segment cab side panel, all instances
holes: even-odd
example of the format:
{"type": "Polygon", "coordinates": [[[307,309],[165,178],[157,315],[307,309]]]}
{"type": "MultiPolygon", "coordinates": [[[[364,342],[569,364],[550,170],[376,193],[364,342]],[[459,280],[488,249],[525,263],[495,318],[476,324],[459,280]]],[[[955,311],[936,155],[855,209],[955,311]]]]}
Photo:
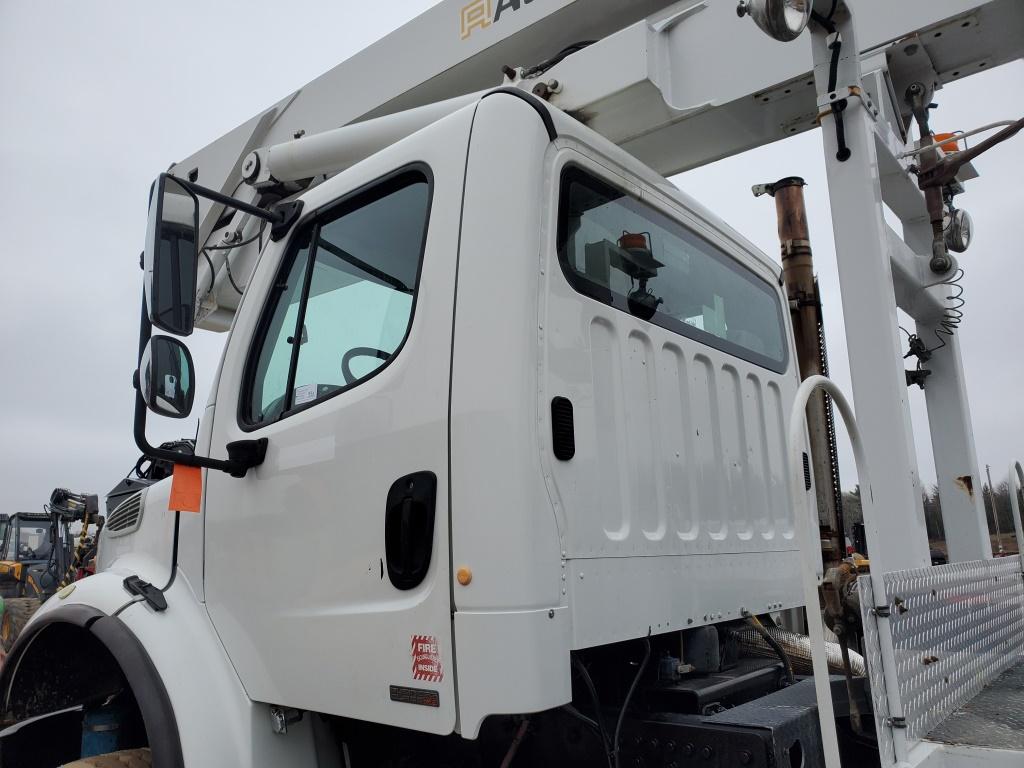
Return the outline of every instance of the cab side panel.
{"type": "Polygon", "coordinates": [[[460,727],[463,736],[473,736],[486,714],[536,711],[561,704],[570,699],[568,611],[564,607],[560,538],[555,516],[545,491],[537,446],[541,445],[538,381],[539,347],[538,298],[543,278],[543,204],[547,194],[543,158],[550,139],[536,110],[520,98],[498,93],[481,100],[474,123],[468,163],[457,289],[451,399],[452,568],[466,568],[472,577],[468,584],[453,582],[460,727]]]}
{"type": "MultiPolygon", "coordinates": [[[[786,418],[798,382],[791,348],[785,370],[777,373],[582,294],[568,282],[552,245],[546,265],[543,401],[563,396],[573,403],[576,455],[568,462],[545,458],[553,501],[564,516],[569,600],[573,616],[573,648],[584,648],[640,636],[706,624],[801,603],[797,555],[785,460],[786,418]]],[[[563,150],[554,165],[555,186],[564,167],[579,167],[631,197],[649,203],[734,258],[775,290],[777,278],[745,248],[676,200],[670,200],[612,169],[592,151],[563,150]]],[[[557,200],[549,213],[557,218],[557,200]]]]}

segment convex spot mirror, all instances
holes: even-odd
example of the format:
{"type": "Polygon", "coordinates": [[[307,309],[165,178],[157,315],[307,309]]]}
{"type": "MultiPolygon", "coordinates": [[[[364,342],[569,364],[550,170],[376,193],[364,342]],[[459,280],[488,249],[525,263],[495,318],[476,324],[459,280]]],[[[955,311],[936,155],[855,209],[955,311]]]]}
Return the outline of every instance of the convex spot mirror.
{"type": "Polygon", "coordinates": [[[778,41],[787,42],[797,39],[809,22],[814,0],[740,0],[737,11],[740,16],[749,15],[761,30],[778,41]]]}
{"type": "Polygon", "coordinates": [[[195,310],[198,257],[197,240],[198,224],[198,197],[173,175],[161,174],[151,190],[147,231],[144,255],[145,296],[150,322],[157,328],[176,335],[186,336],[192,334],[195,310]]]}
{"type": "Polygon", "coordinates": [[[179,340],[165,336],[153,336],[148,343],[140,360],[138,375],[138,383],[143,400],[148,408],[155,413],[172,418],[185,418],[191,413],[195,392],[193,362],[188,348],[179,340]]]}

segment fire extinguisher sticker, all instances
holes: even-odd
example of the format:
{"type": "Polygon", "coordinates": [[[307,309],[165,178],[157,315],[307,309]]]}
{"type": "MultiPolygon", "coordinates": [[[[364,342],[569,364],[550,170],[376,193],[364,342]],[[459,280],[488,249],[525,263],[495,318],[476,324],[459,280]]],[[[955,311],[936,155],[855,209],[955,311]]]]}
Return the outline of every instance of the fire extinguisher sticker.
{"type": "Polygon", "coordinates": [[[434,682],[439,682],[443,680],[443,672],[440,648],[436,637],[424,635],[413,635],[411,643],[411,650],[413,679],[434,682]]]}

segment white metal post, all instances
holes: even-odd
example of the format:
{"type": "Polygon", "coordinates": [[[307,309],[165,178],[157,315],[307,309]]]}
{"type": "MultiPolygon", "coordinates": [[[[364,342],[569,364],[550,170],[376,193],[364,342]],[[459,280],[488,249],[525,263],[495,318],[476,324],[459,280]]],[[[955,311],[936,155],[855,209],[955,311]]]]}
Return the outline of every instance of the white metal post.
{"type": "MultiPolygon", "coordinates": [[[[950,562],[961,562],[992,557],[991,541],[985,512],[963,367],[958,336],[947,337],[945,346],[933,352],[932,358],[924,365],[932,372],[924,384],[948,558],[950,562]]],[[[934,338],[934,326],[928,327],[918,324],[918,332],[922,339],[934,338]]]]}
{"type": "Polygon", "coordinates": [[[906,412],[908,397],[897,330],[898,323],[874,135],[874,117],[866,99],[846,89],[860,85],[860,66],[852,19],[842,5],[833,19],[842,43],[835,89],[828,89],[832,52],[828,30],[812,24],[812,43],[816,84],[823,114],[821,122],[854,397],[865,451],[874,460],[873,500],[877,515],[864,514],[876,592],[883,595],[882,574],[898,570],[931,565],[922,502],[906,412]],[[832,95],[834,99],[846,98],[846,108],[842,113],[846,145],[851,155],[846,161],[837,160],[836,116],[828,109],[832,95]]]}
{"type": "MultiPolygon", "coordinates": [[[[943,317],[917,318],[917,334],[933,351],[931,359],[923,366],[932,372],[925,382],[925,393],[934,461],[935,465],[948,558],[950,562],[961,562],[992,557],[991,543],[983,498],[969,403],[958,335],[936,334],[943,317]]],[[[922,261],[927,262],[930,254],[932,233],[926,214],[922,211],[923,218],[903,222],[904,238],[907,244],[922,261]]],[[[938,286],[949,295],[955,295],[957,289],[952,286],[938,286]]]]}

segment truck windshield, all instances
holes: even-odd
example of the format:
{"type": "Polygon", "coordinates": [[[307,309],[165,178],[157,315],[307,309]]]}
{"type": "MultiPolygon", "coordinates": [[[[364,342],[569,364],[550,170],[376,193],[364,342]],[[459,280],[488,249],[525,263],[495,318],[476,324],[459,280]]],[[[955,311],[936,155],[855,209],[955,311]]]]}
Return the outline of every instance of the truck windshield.
{"type": "Polygon", "coordinates": [[[562,176],[558,238],[559,257],[565,276],[576,291],[665,328],[779,373],[786,369],[787,351],[781,304],[777,291],[718,247],[646,204],[575,167],[566,168],[562,176]]]}

